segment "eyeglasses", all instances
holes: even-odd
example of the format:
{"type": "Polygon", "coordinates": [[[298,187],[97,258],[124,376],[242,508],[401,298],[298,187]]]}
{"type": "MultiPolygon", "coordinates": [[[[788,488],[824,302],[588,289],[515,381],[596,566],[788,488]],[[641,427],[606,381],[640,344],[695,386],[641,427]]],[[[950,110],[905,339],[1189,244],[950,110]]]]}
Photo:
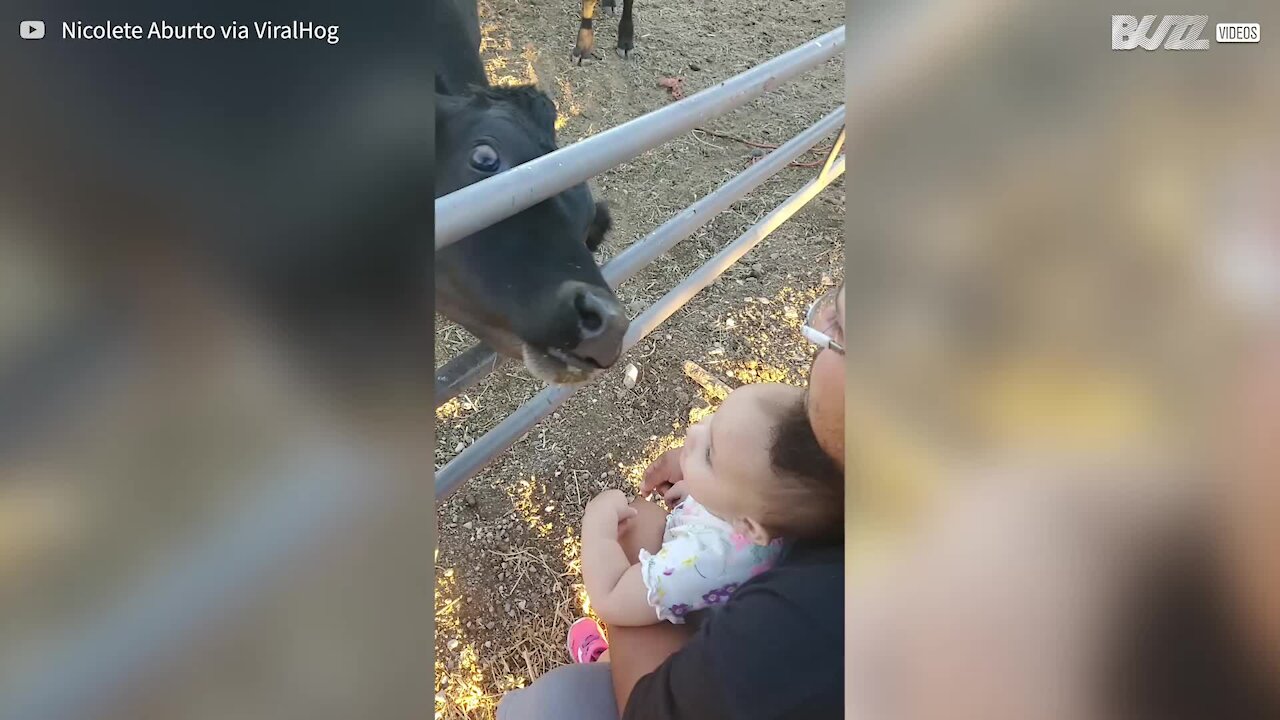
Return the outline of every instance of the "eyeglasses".
{"type": "Polygon", "coordinates": [[[841,286],[837,286],[816,300],[809,309],[802,327],[802,334],[810,342],[822,349],[830,349],[840,354],[845,354],[845,348],[842,342],[843,336],[839,321],[837,302],[841,286]],[[831,334],[834,329],[839,333],[840,341],[831,334]]]}

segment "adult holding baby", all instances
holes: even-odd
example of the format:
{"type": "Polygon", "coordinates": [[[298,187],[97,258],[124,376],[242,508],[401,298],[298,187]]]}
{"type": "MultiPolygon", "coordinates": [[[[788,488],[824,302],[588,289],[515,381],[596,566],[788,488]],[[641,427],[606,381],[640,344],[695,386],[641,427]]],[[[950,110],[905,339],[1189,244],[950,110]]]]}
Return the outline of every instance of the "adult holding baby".
{"type": "MultiPolygon", "coordinates": [[[[668,504],[698,515],[691,522],[641,499],[628,505],[619,491],[606,492],[592,501],[584,515],[584,578],[598,612],[612,618],[607,645],[592,621],[579,621],[569,639],[575,663],[544,675],[530,687],[507,695],[498,708],[499,720],[695,718],[839,718],[843,699],[843,564],[844,370],[844,289],[842,285],[816,301],[805,320],[804,336],[820,348],[810,370],[809,387],[801,399],[780,388],[741,388],[720,410],[721,419],[691,428],[684,447],[664,453],[647,470],[641,493],[658,492],[668,504]],[[734,547],[757,562],[742,583],[729,582],[723,595],[713,591],[702,605],[715,607],[679,623],[658,620],[685,620],[683,609],[664,594],[688,591],[663,580],[678,577],[695,583],[703,575],[713,576],[697,558],[671,557],[681,547],[675,527],[688,521],[710,534],[718,522],[734,547]],[[678,574],[681,565],[701,567],[678,574]]],[[[736,557],[727,549],[723,558],[712,564],[716,572],[732,573],[736,557]]]]}

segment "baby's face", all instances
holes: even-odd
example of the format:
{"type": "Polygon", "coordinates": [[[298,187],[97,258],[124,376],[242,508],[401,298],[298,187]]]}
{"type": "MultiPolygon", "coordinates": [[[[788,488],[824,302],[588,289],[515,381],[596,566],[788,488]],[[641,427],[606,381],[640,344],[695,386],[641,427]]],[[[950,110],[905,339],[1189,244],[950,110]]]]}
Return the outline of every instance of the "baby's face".
{"type": "Polygon", "coordinates": [[[714,514],[728,521],[761,515],[763,491],[774,478],[769,455],[773,431],[781,412],[788,403],[802,402],[803,391],[792,386],[776,384],[753,384],[737,389],[729,395],[716,413],[688,429],[681,457],[683,480],[687,492],[714,514]]]}

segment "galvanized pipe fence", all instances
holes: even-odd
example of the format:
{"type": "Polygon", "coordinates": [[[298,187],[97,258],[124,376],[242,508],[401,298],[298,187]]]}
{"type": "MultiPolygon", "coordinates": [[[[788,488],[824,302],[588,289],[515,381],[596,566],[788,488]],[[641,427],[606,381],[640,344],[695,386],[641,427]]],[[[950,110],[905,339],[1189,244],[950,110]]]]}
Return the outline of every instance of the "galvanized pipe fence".
{"type": "MultiPolygon", "coordinates": [[[[843,25],[791,51],[681,101],[440,198],[436,202],[436,250],[558,193],[738,107],[834,57],[844,48],[845,30],[843,25]]],[[[633,320],[623,344],[624,354],[790,217],[842,173],[845,108],[841,106],[624,250],[601,269],[605,279],[614,289],[788,165],[834,131],[841,129],[817,176],[633,320]]],[[[548,386],[436,472],[434,501],[439,504],[559,406],[578,388],[574,386],[548,386]]],[[[501,359],[490,349],[479,343],[436,371],[436,408],[492,372],[501,359]]]]}

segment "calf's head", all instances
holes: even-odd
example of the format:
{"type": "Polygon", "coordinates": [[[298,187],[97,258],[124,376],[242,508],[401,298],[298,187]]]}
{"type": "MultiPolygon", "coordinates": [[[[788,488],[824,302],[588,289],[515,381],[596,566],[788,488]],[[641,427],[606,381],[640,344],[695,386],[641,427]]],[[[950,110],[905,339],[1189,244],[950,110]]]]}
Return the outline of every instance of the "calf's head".
{"type": "MultiPolygon", "coordinates": [[[[522,357],[533,375],[552,383],[580,382],[617,361],[629,323],[624,310],[602,276],[592,254],[603,241],[611,222],[605,203],[595,203],[584,182],[436,252],[436,308],[506,356],[522,357]]],[[[555,107],[549,98],[532,86],[470,89],[463,95],[436,95],[436,197],[442,196],[555,150],[555,107]]]]}

